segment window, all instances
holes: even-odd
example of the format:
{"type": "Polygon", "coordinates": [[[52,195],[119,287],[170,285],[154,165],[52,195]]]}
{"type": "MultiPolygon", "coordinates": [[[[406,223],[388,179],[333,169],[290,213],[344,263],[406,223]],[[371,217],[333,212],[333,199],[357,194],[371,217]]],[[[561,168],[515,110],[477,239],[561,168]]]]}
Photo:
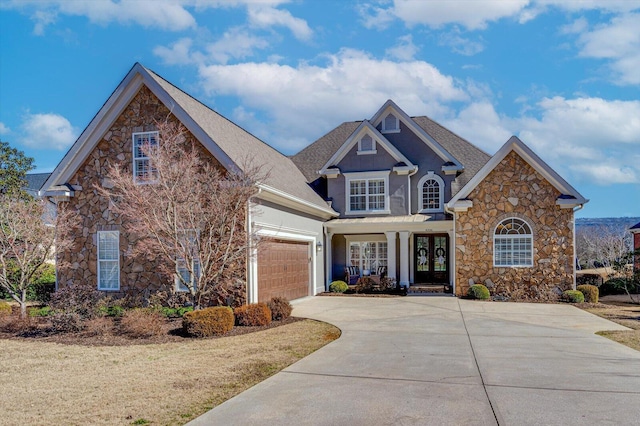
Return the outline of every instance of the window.
{"type": "Polygon", "coordinates": [[[149,132],[133,133],[133,175],[135,183],[147,183],[155,181],[157,178],[157,171],[153,166],[149,157],[150,152],[158,146],[158,137],[159,135],[157,131],[149,132]]]}
{"type": "Polygon", "coordinates": [[[388,191],[388,177],[389,171],[381,173],[380,172],[368,173],[359,173],[345,174],[348,195],[347,214],[366,213],[389,213],[387,197],[388,191]]]}
{"type": "Polygon", "coordinates": [[[347,261],[349,266],[358,266],[361,271],[368,270],[374,273],[381,266],[387,266],[387,242],[349,242],[349,252],[347,261]]]}
{"type": "Polygon", "coordinates": [[[399,122],[398,118],[394,115],[390,113],[386,116],[382,122],[382,126],[381,131],[383,133],[393,133],[400,132],[399,123],[399,122]]]}
{"type": "Polygon", "coordinates": [[[531,229],[527,222],[518,218],[508,218],[499,223],[494,232],[494,266],[501,267],[528,267],[533,266],[533,237],[531,229]]]}
{"type": "Polygon", "coordinates": [[[358,148],[357,155],[375,154],[377,153],[375,140],[369,135],[365,134],[358,142],[358,148]]]}
{"type": "Polygon", "coordinates": [[[444,182],[440,176],[436,175],[433,171],[429,171],[427,175],[423,176],[418,183],[418,192],[420,199],[419,204],[420,208],[420,212],[439,212],[443,211],[444,182]]]}
{"type": "Polygon", "coordinates": [[[187,257],[190,258],[191,265],[188,265],[184,258],[179,258],[176,263],[176,275],[175,279],[176,291],[182,292],[186,292],[190,291],[189,286],[195,289],[199,277],[201,272],[198,254],[199,254],[199,232],[192,230],[181,231],[180,243],[182,247],[183,253],[187,253],[187,257]]]}
{"type": "Polygon", "coordinates": [[[98,290],[103,290],[108,291],[119,290],[120,279],[119,274],[119,231],[99,231],[97,235],[98,253],[97,265],[98,283],[98,290]]]}

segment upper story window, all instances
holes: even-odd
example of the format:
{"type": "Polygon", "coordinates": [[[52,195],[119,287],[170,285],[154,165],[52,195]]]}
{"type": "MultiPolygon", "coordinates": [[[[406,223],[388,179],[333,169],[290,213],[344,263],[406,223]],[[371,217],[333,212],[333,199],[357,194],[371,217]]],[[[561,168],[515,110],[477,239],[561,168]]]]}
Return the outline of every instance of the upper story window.
{"type": "Polygon", "coordinates": [[[389,214],[388,187],[388,183],[389,171],[377,172],[345,173],[346,180],[347,208],[346,214],[359,214],[363,213],[380,214],[389,214]]]}
{"type": "Polygon", "coordinates": [[[145,132],[133,133],[133,172],[134,182],[139,183],[145,183],[154,182],[157,178],[157,169],[154,168],[149,155],[158,146],[159,140],[159,135],[157,131],[150,132],[145,132]]]}
{"type": "Polygon", "coordinates": [[[386,116],[382,122],[382,126],[381,131],[383,133],[395,133],[400,132],[399,119],[395,115],[390,113],[386,116]]]}
{"type": "Polygon", "coordinates": [[[358,142],[358,148],[357,155],[375,154],[377,153],[375,140],[369,135],[365,134],[358,142]]]}
{"type": "Polygon", "coordinates": [[[421,178],[418,184],[419,204],[421,213],[430,212],[439,212],[443,211],[444,186],[444,182],[441,177],[437,175],[431,170],[429,173],[421,178]]]}
{"type": "Polygon", "coordinates": [[[530,225],[524,220],[517,218],[509,218],[500,222],[497,226],[494,232],[494,266],[499,267],[529,267],[533,266],[533,235],[530,225]]]}

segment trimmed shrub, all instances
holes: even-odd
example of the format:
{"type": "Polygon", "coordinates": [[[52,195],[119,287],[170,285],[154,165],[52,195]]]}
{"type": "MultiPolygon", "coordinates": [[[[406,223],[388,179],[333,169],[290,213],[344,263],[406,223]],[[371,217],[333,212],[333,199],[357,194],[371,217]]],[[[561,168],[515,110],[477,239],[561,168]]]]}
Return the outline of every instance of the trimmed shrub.
{"type": "Polygon", "coordinates": [[[584,301],[584,294],[577,290],[567,290],[562,293],[562,300],[569,303],[583,303],[584,301]]]}
{"type": "Polygon", "coordinates": [[[273,297],[266,303],[271,312],[271,316],[272,320],[282,320],[288,318],[291,314],[293,308],[287,299],[283,297],[273,297]]]}
{"type": "Polygon", "coordinates": [[[591,303],[598,303],[599,296],[599,292],[598,287],[593,285],[589,285],[585,284],[585,285],[577,285],[577,291],[580,291],[584,296],[584,301],[591,303]]]}
{"type": "Polygon", "coordinates": [[[120,322],[120,327],[122,332],[132,338],[143,338],[155,336],[163,334],[164,330],[165,319],[162,314],[153,309],[143,308],[136,308],[125,312],[120,322]]]}
{"type": "Polygon", "coordinates": [[[241,326],[260,326],[269,325],[271,322],[271,312],[268,306],[264,303],[260,302],[260,303],[245,305],[235,308],[234,312],[237,324],[241,326]]]}
{"type": "Polygon", "coordinates": [[[0,317],[3,316],[7,316],[11,315],[12,311],[12,308],[10,304],[4,301],[0,301],[0,317]]]}
{"type": "Polygon", "coordinates": [[[355,292],[358,293],[367,293],[372,292],[375,284],[376,284],[373,279],[367,276],[362,276],[358,281],[355,288],[355,292]]]}
{"type": "Polygon", "coordinates": [[[471,299],[484,300],[490,300],[490,293],[487,287],[481,284],[476,284],[471,286],[468,290],[467,296],[471,299]]]}
{"type": "Polygon", "coordinates": [[[339,281],[334,281],[330,283],[329,290],[330,292],[339,293],[344,293],[347,289],[348,291],[348,286],[346,282],[338,280],[339,281]]]}
{"type": "Polygon", "coordinates": [[[187,335],[195,337],[207,337],[224,334],[232,330],[235,320],[233,310],[229,307],[217,306],[193,311],[185,313],[183,317],[183,330],[187,335]]]}

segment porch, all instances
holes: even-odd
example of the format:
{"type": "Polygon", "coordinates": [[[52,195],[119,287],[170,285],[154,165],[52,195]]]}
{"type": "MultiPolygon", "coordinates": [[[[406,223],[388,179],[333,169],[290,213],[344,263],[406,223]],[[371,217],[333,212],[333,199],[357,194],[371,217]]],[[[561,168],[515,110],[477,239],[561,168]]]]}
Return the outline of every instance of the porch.
{"type": "Polygon", "coordinates": [[[453,227],[453,219],[434,220],[432,216],[418,214],[409,216],[376,217],[337,219],[324,223],[325,239],[325,259],[327,275],[327,286],[334,280],[347,280],[355,276],[379,276],[379,271],[383,266],[389,279],[393,279],[401,286],[419,288],[437,285],[447,292],[454,292],[454,275],[455,261],[453,253],[454,242],[453,227]]]}

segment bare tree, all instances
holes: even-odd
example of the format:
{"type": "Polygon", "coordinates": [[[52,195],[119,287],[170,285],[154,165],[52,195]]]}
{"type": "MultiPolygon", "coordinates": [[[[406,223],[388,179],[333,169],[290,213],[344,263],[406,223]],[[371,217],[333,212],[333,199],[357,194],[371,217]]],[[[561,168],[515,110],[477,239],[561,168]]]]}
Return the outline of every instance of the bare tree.
{"type": "Polygon", "coordinates": [[[55,227],[51,226],[52,220],[45,216],[51,213],[46,207],[44,200],[36,200],[29,198],[13,197],[2,195],[0,201],[0,285],[20,306],[22,318],[26,317],[26,297],[34,275],[38,270],[52,254],[55,237],[55,227]]]}
{"type": "Polygon", "coordinates": [[[112,212],[121,216],[123,227],[135,240],[132,255],[144,257],[155,262],[165,275],[175,280],[177,289],[187,291],[195,308],[199,308],[204,300],[217,299],[223,301],[238,280],[245,277],[247,255],[255,237],[246,230],[246,216],[250,198],[256,193],[256,181],[261,178],[259,168],[244,166],[242,170],[225,171],[199,143],[192,140],[184,127],[168,120],[157,123],[160,141],[150,140],[141,148],[149,161],[135,183],[130,169],[115,165],[108,170],[109,184],[97,188],[100,193],[110,198],[112,212]]]}
{"type": "Polygon", "coordinates": [[[631,247],[631,235],[625,227],[602,226],[585,228],[579,231],[576,236],[577,255],[579,263],[589,268],[603,267],[608,269],[608,274],[612,274],[614,265],[626,256],[631,247]]]}

